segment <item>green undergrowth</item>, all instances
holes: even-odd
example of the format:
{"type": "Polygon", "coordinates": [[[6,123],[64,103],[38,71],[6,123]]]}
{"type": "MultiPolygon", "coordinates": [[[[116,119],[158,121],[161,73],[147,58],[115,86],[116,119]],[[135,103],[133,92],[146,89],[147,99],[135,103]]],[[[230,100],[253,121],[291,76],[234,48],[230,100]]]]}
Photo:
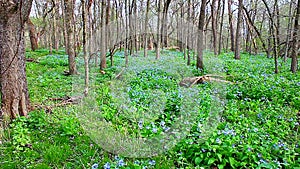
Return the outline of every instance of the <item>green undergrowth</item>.
{"type": "MultiPolygon", "coordinates": [[[[202,136],[205,132],[204,124],[212,104],[212,95],[215,87],[209,83],[205,83],[193,86],[200,92],[198,96],[199,102],[189,103],[194,104],[198,109],[197,117],[191,124],[191,130],[184,139],[178,141],[175,146],[163,154],[147,158],[128,158],[108,152],[90,138],[77,115],[79,110],[76,105],[70,105],[63,107],[52,106],[61,102],[54,99],[72,95],[74,88],[74,77],[64,75],[64,71],[68,70],[68,56],[61,50],[48,56],[49,50],[41,49],[34,52],[26,51],[26,57],[34,59],[38,62],[27,62],[27,77],[31,102],[36,108],[27,118],[22,117],[13,121],[5,131],[0,144],[0,168],[6,169],[17,168],[129,168],[137,169],[148,168],[289,168],[300,167],[300,145],[299,128],[300,118],[298,113],[300,109],[300,73],[292,74],[289,70],[290,61],[285,63],[280,60],[279,74],[273,74],[274,65],[273,60],[261,55],[242,54],[239,61],[233,59],[233,53],[224,53],[217,58],[207,51],[205,55],[205,62],[206,68],[202,71],[194,69],[195,62],[193,61],[190,67],[184,67],[186,62],[183,58],[183,54],[177,51],[169,51],[163,50],[161,54],[162,59],[161,66],[168,66],[163,58],[174,57],[174,63],[170,63],[169,70],[175,71],[167,71],[159,66],[160,62],[155,60],[155,52],[149,51],[149,58],[153,58],[153,62],[158,62],[158,66],[149,68],[142,58],[142,52],[138,53],[141,62],[136,62],[136,68],[132,73],[120,77],[127,85],[124,91],[134,110],[118,109],[120,99],[111,91],[112,85],[119,84],[114,80],[124,65],[124,52],[117,52],[114,57],[115,65],[106,69],[104,74],[100,74],[98,68],[92,67],[91,72],[95,74],[92,85],[97,94],[95,105],[99,108],[102,118],[109,122],[115,130],[131,135],[138,135],[144,138],[150,138],[165,132],[170,129],[181,113],[182,108],[186,103],[182,101],[178,84],[184,77],[222,72],[223,77],[234,84],[227,84],[221,96],[225,99],[221,115],[217,123],[210,123],[215,125],[208,137],[202,136]],[[154,113],[149,115],[150,119],[144,120],[132,116],[139,111],[148,111],[150,106],[154,113]],[[165,106],[161,114],[157,114],[152,104],[158,97],[165,106]],[[166,93],[166,97],[161,96],[159,91],[166,93]],[[186,74],[189,70],[192,74],[186,74]]],[[[78,63],[83,64],[80,54],[77,59],[78,63]]]]}

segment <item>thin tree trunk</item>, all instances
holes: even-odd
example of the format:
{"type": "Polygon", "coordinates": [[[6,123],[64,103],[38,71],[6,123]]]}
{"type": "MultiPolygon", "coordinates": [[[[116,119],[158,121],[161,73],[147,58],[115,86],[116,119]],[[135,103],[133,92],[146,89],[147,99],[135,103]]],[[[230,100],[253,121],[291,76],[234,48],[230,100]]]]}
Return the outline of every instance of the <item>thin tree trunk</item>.
{"type": "Polygon", "coordinates": [[[148,44],[148,37],[147,39],[148,35],[148,26],[149,14],[150,4],[150,0],[147,0],[146,14],[145,18],[144,31],[144,57],[147,57],[148,48],[147,50],[148,44]]]}
{"type": "Polygon", "coordinates": [[[240,44],[241,32],[240,30],[243,19],[242,18],[243,0],[239,0],[238,13],[238,18],[236,32],[235,48],[235,54],[234,58],[238,60],[240,59],[240,44]]]}
{"type": "Polygon", "coordinates": [[[105,14],[107,13],[105,12],[106,2],[104,1],[102,1],[102,5],[101,20],[101,51],[100,66],[100,70],[104,70],[107,66],[106,59],[106,21],[105,23],[106,19],[105,14]]]}
{"type": "Polygon", "coordinates": [[[157,36],[156,51],[156,59],[160,59],[160,45],[161,41],[160,36],[161,38],[160,34],[160,30],[161,24],[160,26],[161,18],[161,2],[162,4],[161,0],[158,0],[158,13],[157,28],[157,36]]]}
{"type": "Polygon", "coordinates": [[[76,74],[77,72],[76,68],[75,55],[75,42],[74,38],[75,34],[74,28],[75,26],[73,22],[74,14],[74,7],[73,0],[66,0],[64,1],[65,5],[66,25],[67,33],[67,42],[68,40],[67,46],[68,44],[67,50],[69,65],[69,74],[72,75],[76,74]]]}
{"type": "Polygon", "coordinates": [[[233,22],[233,16],[231,8],[232,4],[232,0],[228,0],[228,12],[229,18],[228,16],[229,20],[230,35],[231,43],[231,47],[230,49],[232,52],[235,51],[235,45],[234,47],[235,41],[234,33],[233,22]]]}
{"type": "Polygon", "coordinates": [[[212,0],[211,8],[212,14],[211,13],[212,17],[212,36],[213,34],[212,38],[212,42],[214,53],[214,55],[217,55],[218,54],[217,49],[217,12],[215,8],[216,8],[216,4],[217,0],[212,0]]]}
{"type": "Polygon", "coordinates": [[[197,59],[197,63],[196,65],[197,69],[203,70],[204,66],[203,61],[203,38],[205,21],[206,15],[205,17],[206,0],[202,0],[201,2],[201,6],[199,18],[198,29],[199,29],[197,42],[197,55],[198,53],[197,59]]]}
{"type": "Polygon", "coordinates": [[[220,54],[222,50],[222,46],[223,36],[222,38],[223,34],[223,27],[224,19],[225,5],[225,0],[223,0],[222,3],[223,4],[222,7],[221,22],[220,26],[220,30],[219,43],[218,54],[220,54]]]}
{"type": "Polygon", "coordinates": [[[292,59],[291,66],[291,71],[294,73],[296,73],[298,68],[298,63],[297,56],[298,58],[299,41],[298,36],[299,24],[300,8],[300,0],[298,0],[297,3],[297,10],[295,19],[294,23],[293,38],[292,55],[291,54],[292,59]]]}
{"type": "Polygon", "coordinates": [[[290,48],[289,43],[291,35],[291,30],[292,24],[291,26],[292,22],[292,10],[293,2],[292,4],[293,0],[290,4],[289,9],[289,13],[288,17],[289,15],[288,24],[286,39],[285,51],[283,60],[285,61],[283,62],[286,62],[289,52],[289,46],[290,48]]]}
{"type": "MultiPolygon", "coordinates": [[[[189,47],[190,43],[190,29],[188,26],[187,31],[187,38],[186,43],[187,41],[186,45],[187,43],[187,65],[190,65],[191,64],[190,49],[190,45],[189,47]]],[[[192,11],[190,11],[191,5],[191,0],[188,0],[188,23],[189,23],[191,18],[190,14],[191,16],[190,12],[192,11]]]]}
{"type": "Polygon", "coordinates": [[[38,49],[38,39],[36,31],[35,26],[31,21],[28,17],[27,24],[29,28],[29,34],[31,46],[31,50],[34,51],[37,49],[38,49]]]}
{"type": "Polygon", "coordinates": [[[83,47],[84,63],[85,73],[85,82],[84,95],[86,96],[88,95],[89,83],[89,64],[88,60],[89,60],[87,49],[87,13],[86,2],[83,0],[81,0],[82,10],[82,23],[83,29],[82,33],[83,47]]]}

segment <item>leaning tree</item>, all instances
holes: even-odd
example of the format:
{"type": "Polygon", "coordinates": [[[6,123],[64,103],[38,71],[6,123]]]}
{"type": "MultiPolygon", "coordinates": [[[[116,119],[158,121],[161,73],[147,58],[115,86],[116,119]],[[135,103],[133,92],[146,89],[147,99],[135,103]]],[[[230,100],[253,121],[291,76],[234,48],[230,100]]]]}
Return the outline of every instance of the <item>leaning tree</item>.
{"type": "Polygon", "coordinates": [[[0,118],[7,117],[11,118],[15,118],[19,116],[26,116],[30,105],[28,93],[27,80],[26,81],[25,60],[24,26],[29,16],[32,4],[32,0],[21,0],[17,1],[13,0],[0,0],[0,66],[1,80],[0,78],[1,92],[1,104],[0,118]]]}

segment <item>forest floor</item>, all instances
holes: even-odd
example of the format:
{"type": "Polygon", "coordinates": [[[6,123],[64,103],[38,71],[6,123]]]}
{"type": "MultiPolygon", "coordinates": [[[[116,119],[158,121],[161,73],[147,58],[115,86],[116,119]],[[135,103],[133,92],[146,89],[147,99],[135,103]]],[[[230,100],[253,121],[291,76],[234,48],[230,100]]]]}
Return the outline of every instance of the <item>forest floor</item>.
{"type": "Polygon", "coordinates": [[[135,169],[150,168],[289,168],[300,167],[300,96],[300,73],[292,74],[289,70],[290,61],[285,63],[280,60],[280,74],[274,74],[273,60],[267,58],[263,55],[251,55],[244,53],[239,61],[233,59],[233,53],[224,53],[215,58],[210,52],[205,52],[205,62],[206,68],[202,73],[195,69],[195,61],[187,67],[182,52],[163,50],[161,56],[161,60],[154,60],[155,52],[149,51],[149,58],[131,57],[128,68],[123,68],[124,62],[123,52],[117,52],[114,57],[116,66],[111,66],[105,70],[105,74],[101,74],[97,68],[91,68],[90,95],[83,103],[62,105],[70,97],[80,95],[84,86],[82,59],[78,59],[80,76],[65,76],[63,72],[68,69],[68,59],[63,50],[48,55],[49,51],[41,49],[34,52],[26,51],[26,57],[35,60],[27,63],[27,74],[31,103],[35,108],[27,118],[22,117],[14,120],[0,137],[0,169],[25,168],[94,168],[131,168],[135,169]],[[184,78],[204,75],[211,74],[220,75],[232,83],[217,83],[205,82],[189,88],[179,87],[178,83],[184,78]],[[138,142],[116,144],[117,137],[121,132],[129,141],[137,137],[151,140],[149,146],[150,152],[146,153],[133,148],[140,146],[138,142]],[[162,140],[163,144],[153,141],[166,135],[167,141],[162,140]]]}

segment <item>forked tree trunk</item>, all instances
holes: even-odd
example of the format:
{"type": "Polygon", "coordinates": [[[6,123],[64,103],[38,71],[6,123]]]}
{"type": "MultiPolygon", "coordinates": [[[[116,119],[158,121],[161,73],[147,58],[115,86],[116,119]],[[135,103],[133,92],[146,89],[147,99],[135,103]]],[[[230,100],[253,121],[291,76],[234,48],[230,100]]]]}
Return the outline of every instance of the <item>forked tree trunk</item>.
{"type": "Polygon", "coordinates": [[[31,8],[32,0],[27,0],[22,3],[13,3],[16,1],[8,1],[2,2],[0,10],[0,62],[1,84],[1,104],[0,119],[4,117],[8,117],[12,119],[21,116],[26,116],[29,110],[30,105],[29,100],[27,84],[25,66],[24,27],[24,25],[29,15],[31,8]]]}

